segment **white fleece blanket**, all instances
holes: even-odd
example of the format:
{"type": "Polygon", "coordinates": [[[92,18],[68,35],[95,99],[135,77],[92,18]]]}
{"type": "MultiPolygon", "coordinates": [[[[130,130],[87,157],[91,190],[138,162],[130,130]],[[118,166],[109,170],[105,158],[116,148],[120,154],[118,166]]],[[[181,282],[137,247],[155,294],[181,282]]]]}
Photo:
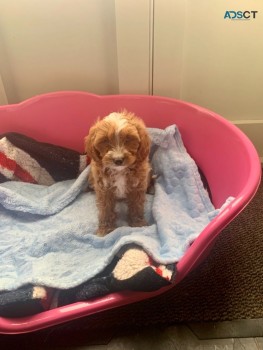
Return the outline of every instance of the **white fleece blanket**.
{"type": "Polygon", "coordinates": [[[103,238],[95,236],[97,224],[97,212],[94,193],[85,191],[89,166],[84,170],[77,179],[60,182],[49,187],[12,181],[0,184],[0,291],[16,289],[26,284],[41,285],[63,289],[74,287],[94,277],[108,265],[122,246],[132,243],[142,246],[156,262],[165,264],[177,262],[183,255],[188,246],[200,233],[209,222],[218,212],[211,203],[200,178],[196,164],[187,153],[176,125],[163,130],[149,129],[152,140],[152,167],[157,176],[154,195],[147,195],[145,214],[150,226],[139,228],[132,228],[126,225],[123,215],[123,207],[119,208],[121,217],[118,228],[103,238]]]}

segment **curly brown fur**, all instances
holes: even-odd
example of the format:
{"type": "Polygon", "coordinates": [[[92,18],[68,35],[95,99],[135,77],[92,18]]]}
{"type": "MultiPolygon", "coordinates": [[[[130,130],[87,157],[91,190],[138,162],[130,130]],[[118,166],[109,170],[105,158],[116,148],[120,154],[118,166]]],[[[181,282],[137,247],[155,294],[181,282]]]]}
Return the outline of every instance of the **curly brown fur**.
{"type": "Polygon", "coordinates": [[[99,215],[99,226],[96,234],[102,237],[116,228],[116,215],[115,208],[117,200],[125,200],[128,207],[128,221],[130,226],[143,226],[148,225],[144,219],[144,208],[146,192],[150,177],[149,151],[150,147],[150,139],[143,121],[131,113],[124,111],[120,113],[112,113],[96,123],[92,126],[88,135],[85,139],[85,145],[86,151],[91,159],[91,168],[89,178],[89,182],[95,191],[96,195],[96,199],[99,215]]]}

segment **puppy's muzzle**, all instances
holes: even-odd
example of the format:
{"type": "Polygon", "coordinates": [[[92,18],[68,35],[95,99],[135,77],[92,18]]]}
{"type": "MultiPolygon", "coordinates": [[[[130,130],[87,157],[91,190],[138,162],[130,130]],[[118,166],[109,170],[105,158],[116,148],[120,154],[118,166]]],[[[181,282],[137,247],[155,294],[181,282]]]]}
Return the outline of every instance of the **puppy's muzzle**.
{"type": "Polygon", "coordinates": [[[123,165],[124,159],[124,157],[116,157],[118,158],[114,158],[113,161],[115,165],[119,166],[123,165]]]}

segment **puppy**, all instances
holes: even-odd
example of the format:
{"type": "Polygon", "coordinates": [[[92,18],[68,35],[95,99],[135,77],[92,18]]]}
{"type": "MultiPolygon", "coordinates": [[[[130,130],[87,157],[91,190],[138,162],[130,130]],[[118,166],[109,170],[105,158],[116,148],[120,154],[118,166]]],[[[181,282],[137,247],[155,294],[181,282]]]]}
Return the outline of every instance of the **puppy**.
{"type": "Polygon", "coordinates": [[[91,166],[89,178],[89,184],[95,190],[96,196],[96,201],[99,214],[99,224],[97,232],[97,236],[104,236],[116,228],[116,215],[115,211],[116,201],[121,200],[125,200],[128,207],[128,222],[130,226],[139,227],[147,225],[144,219],[144,208],[146,192],[150,178],[150,172],[151,168],[149,162],[150,139],[143,121],[131,113],[124,111],[120,113],[112,113],[96,123],[92,126],[88,135],[85,139],[85,148],[88,155],[91,159],[91,166]]]}

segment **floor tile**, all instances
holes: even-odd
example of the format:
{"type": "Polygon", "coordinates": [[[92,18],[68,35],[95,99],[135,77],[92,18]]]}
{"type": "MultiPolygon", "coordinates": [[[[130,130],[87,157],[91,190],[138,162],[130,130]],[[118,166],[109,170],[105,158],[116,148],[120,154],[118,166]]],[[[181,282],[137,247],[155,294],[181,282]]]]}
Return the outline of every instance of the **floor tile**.
{"type": "Polygon", "coordinates": [[[241,320],[221,322],[196,323],[190,323],[189,327],[193,332],[199,339],[234,338],[244,338],[263,337],[263,319],[252,319],[248,320],[241,320]]]}

